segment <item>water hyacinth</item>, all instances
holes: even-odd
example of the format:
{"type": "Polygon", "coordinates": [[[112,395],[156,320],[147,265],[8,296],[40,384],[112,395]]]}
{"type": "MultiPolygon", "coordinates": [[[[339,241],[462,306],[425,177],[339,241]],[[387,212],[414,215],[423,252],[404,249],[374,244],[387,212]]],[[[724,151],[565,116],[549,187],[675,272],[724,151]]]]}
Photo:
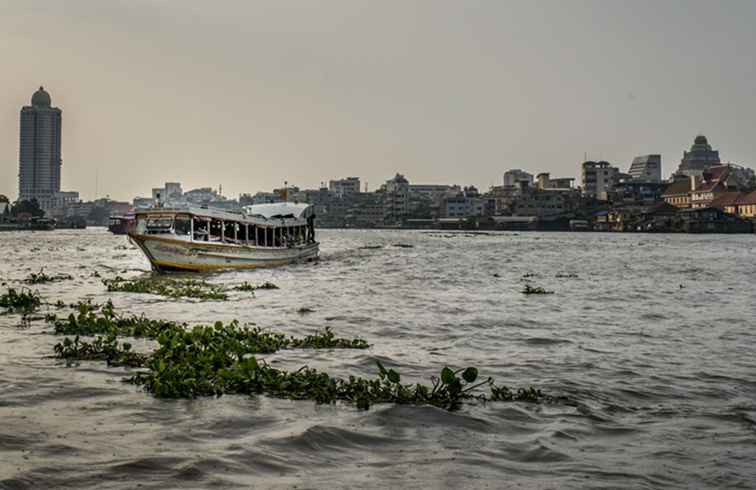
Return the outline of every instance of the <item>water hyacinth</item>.
{"type": "Polygon", "coordinates": [[[8,288],[6,293],[0,295],[0,307],[7,309],[10,312],[18,312],[27,313],[35,310],[41,305],[42,301],[38,293],[27,288],[23,288],[19,291],[17,291],[13,288],[8,288]]]}
{"type": "Polygon", "coordinates": [[[23,279],[26,284],[42,284],[46,283],[63,281],[68,280],[72,280],[73,276],[66,274],[61,274],[49,275],[44,272],[44,267],[37,273],[31,273],[27,278],[23,279]]]}
{"type": "Polygon", "coordinates": [[[274,368],[256,356],[286,349],[365,349],[369,347],[365,340],[338,338],[329,327],[301,339],[257,328],[240,327],[236,321],[225,324],[218,322],[211,326],[198,326],[188,329],[185,325],[133,316],[121,317],[113,311],[112,302],[101,306],[84,303],[66,319],[59,319],[53,315],[48,318],[55,326],[56,333],[77,334],[74,339],[66,338],[54,348],[56,355],[70,363],[79,360],[103,360],[111,364],[147,368],[127,380],[142,387],[156,397],[169,398],[189,398],[227,394],[266,395],[274,397],[313,401],[321,403],[349,402],[364,410],[377,403],[391,403],[431,405],[450,410],[458,409],[465,400],[494,401],[541,401],[545,398],[539,391],[532,389],[513,390],[495,385],[490,378],[478,382],[478,370],[472,367],[456,370],[447,367],[442,370],[439,377],[431,377],[431,384],[401,384],[401,374],[378,363],[378,377],[369,379],[360,377],[338,378],[305,366],[293,372],[274,368]],[[118,335],[142,336],[158,340],[158,349],[149,354],[134,353],[129,342],[118,343],[118,335]],[[100,334],[92,342],[82,341],[78,335],[100,334]],[[478,390],[488,387],[490,395],[478,390]]]}
{"type": "Polygon", "coordinates": [[[531,286],[527,283],[524,288],[521,292],[524,294],[528,295],[535,294],[540,294],[542,295],[547,294],[551,294],[555,293],[552,291],[548,291],[541,287],[535,287],[531,286]]]}
{"type": "Polygon", "coordinates": [[[176,299],[183,298],[194,298],[204,300],[215,300],[224,301],[229,298],[221,286],[208,283],[204,281],[160,278],[146,278],[129,280],[117,275],[114,279],[106,279],[102,281],[109,292],[124,292],[159,295],[176,299]]]}

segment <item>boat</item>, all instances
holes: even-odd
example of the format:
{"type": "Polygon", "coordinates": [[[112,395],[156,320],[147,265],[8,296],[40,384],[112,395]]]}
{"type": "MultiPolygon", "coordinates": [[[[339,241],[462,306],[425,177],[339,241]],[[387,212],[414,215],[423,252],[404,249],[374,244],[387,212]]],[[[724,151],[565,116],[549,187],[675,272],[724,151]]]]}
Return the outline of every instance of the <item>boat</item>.
{"type": "Polygon", "coordinates": [[[135,217],[132,213],[131,215],[115,216],[110,216],[109,221],[108,230],[112,233],[118,235],[126,235],[133,226],[135,222],[135,217]]]}
{"type": "Polygon", "coordinates": [[[141,249],[156,272],[183,271],[197,272],[230,269],[249,269],[278,266],[317,259],[319,252],[319,243],[315,240],[314,219],[314,209],[308,204],[282,202],[284,203],[261,204],[244,207],[241,213],[203,207],[171,208],[153,208],[136,211],[135,226],[128,233],[130,240],[141,249]]]}

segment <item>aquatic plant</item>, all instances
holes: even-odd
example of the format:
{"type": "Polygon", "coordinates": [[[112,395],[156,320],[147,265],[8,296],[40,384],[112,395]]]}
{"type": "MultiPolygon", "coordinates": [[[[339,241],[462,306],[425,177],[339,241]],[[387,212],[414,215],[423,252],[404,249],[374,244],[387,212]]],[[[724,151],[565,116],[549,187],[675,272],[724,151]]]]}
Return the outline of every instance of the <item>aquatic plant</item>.
{"type": "Polygon", "coordinates": [[[279,289],[279,287],[272,283],[267,281],[259,285],[254,285],[246,281],[239,285],[232,288],[232,289],[242,291],[254,292],[255,290],[262,289],[269,289],[267,290],[279,289]]]}
{"type": "Polygon", "coordinates": [[[77,313],[63,319],[48,315],[56,327],[56,333],[77,334],[73,339],[67,337],[54,347],[56,356],[70,363],[80,360],[103,360],[112,365],[147,368],[126,379],[159,398],[189,398],[230,394],[262,395],[321,403],[350,402],[362,410],[379,403],[431,405],[450,410],[458,409],[466,400],[491,401],[518,401],[539,402],[549,399],[533,388],[513,390],[495,384],[491,378],[478,381],[478,370],[473,367],[455,370],[445,366],[438,377],[431,377],[431,384],[402,384],[400,375],[395,369],[387,369],[379,361],[377,377],[365,378],[352,376],[345,378],[334,377],[306,366],[294,371],[275,369],[256,356],[284,349],[363,348],[370,347],[364,340],[338,338],[329,327],[301,339],[257,328],[240,327],[236,321],[225,324],[218,322],[211,326],[198,326],[188,329],[182,324],[147,319],[143,317],[122,317],[114,312],[112,302],[101,305],[80,302],[77,313]],[[128,342],[118,342],[118,335],[141,336],[157,339],[158,348],[150,354],[136,353],[128,342]],[[102,334],[90,342],[81,340],[80,335],[102,334]],[[479,391],[488,386],[490,394],[479,391]]]}
{"type": "Polygon", "coordinates": [[[118,366],[143,367],[148,359],[148,355],[131,351],[131,343],[125,342],[119,343],[114,335],[98,336],[91,342],[81,341],[78,335],[72,340],[66,336],[62,343],[55,344],[54,349],[56,356],[66,360],[69,365],[72,361],[87,360],[105,360],[109,365],[118,366]]]}
{"type": "Polygon", "coordinates": [[[414,245],[410,244],[400,243],[397,243],[393,244],[393,246],[399,248],[414,248],[414,245]]]}
{"type": "Polygon", "coordinates": [[[9,312],[29,312],[38,308],[42,302],[38,292],[23,288],[19,291],[17,291],[13,288],[8,288],[6,293],[0,296],[0,307],[6,308],[9,312]]]}
{"type": "Polygon", "coordinates": [[[555,292],[551,291],[548,291],[541,287],[535,287],[531,286],[527,283],[524,288],[521,292],[524,294],[528,295],[535,294],[552,294],[555,292]]]}
{"type": "Polygon", "coordinates": [[[81,302],[72,306],[77,310],[62,319],[53,314],[46,315],[46,321],[53,324],[55,334],[92,336],[97,334],[155,338],[163,331],[170,328],[183,328],[184,324],[163,320],[153,320],[141,315],[122,316],[115,313],[113,303],[109,300],[103,305],[99,305],[88,302],[81,302]]]}
{"type": "Polygon", "coordinates": [[[24,281],[25,283],[30,284],[41,284],[45,283],[62,281],[67,280],[72,280],[74,277],[68,274],[63,274],[49,275],[44,272],[44,268],[41,268],[39,272],[37,273],[32,272],[24,281]]]}
{"type": "Polygon", "coordinates": [[[119,275],[112,279],[106,279],[102,281],[109,292],[124,292],[159,295],[174,298],[195,298],[205,300],[227,300],[228,296],[223,290],[222,286],[210,284],[204,281],[169,279],[162,278],[158,279],[148,278],[127,280],[119,275]]]}

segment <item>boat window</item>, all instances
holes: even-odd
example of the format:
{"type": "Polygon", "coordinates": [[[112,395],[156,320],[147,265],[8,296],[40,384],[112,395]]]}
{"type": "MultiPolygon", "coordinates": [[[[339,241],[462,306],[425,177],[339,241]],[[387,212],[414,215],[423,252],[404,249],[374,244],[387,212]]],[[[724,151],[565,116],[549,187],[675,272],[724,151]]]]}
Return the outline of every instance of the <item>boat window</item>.
{"type": "Polygon", "coordinates": [[[178,217],[175,219],[174,226],[175,234],[182,236],[189,236],[191,232],[191,222],[190,218],[182,217],[178,217]]]}
{"type": "Polygon", "coordinates": [[[222,226],[222,222],[219,220],[211,220],[210,232],[209,241],[221,241],[222,231],[223,231],[222,226]]]}
{"type": "Polygon", "coordinates": [[[194,218],[194,240],[199,241],[207,241],[209,237],[209,231],[208,227],[209,223],[207,219],[201,218],[194,218]]]}
{"type": "Polygon", "coordinates": [[[146,223],[147,232],[151,234],[170,233],[173,222],[173,218],[169,217],[163,217],[159,218],[147,218],[146,223]]]}

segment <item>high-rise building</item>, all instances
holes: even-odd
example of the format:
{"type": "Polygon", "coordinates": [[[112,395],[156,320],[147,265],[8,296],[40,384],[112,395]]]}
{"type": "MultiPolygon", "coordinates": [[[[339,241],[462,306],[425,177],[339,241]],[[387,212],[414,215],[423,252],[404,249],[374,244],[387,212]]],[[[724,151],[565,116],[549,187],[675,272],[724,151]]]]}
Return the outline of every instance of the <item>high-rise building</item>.
{"type": "Polygon", "coordinates": [[[661,155],[657,154],[652,154],[635,157],[628,172],[629,175],[635,180],[641,182],[648,182],[652,183],[661,182],[661,168],[662,164],[661,159],[661,155]]]}
{"type": "Polygon", "coordinates": [[[721,163],[718,151],[712,149],[712,147],[708,142],[706,137],[702,135],[698,135],[695,140],[689,151],[684,151],[683,157],[677,171],[673,177],[678,178],[687,178],[691,176],[702,176],[704,171],[721,163]]]}
{"type": "Polygon", "coordinates": [[[25,106],[21,109],[20,118],[19,179],[19,200],[27,200],[36,199],[44,210],[56,207],[57,194],[61,191],[61,130],[62,110],[51,106],[51,96],[41,87],[33,94],[30,106],[25,106]]]}

